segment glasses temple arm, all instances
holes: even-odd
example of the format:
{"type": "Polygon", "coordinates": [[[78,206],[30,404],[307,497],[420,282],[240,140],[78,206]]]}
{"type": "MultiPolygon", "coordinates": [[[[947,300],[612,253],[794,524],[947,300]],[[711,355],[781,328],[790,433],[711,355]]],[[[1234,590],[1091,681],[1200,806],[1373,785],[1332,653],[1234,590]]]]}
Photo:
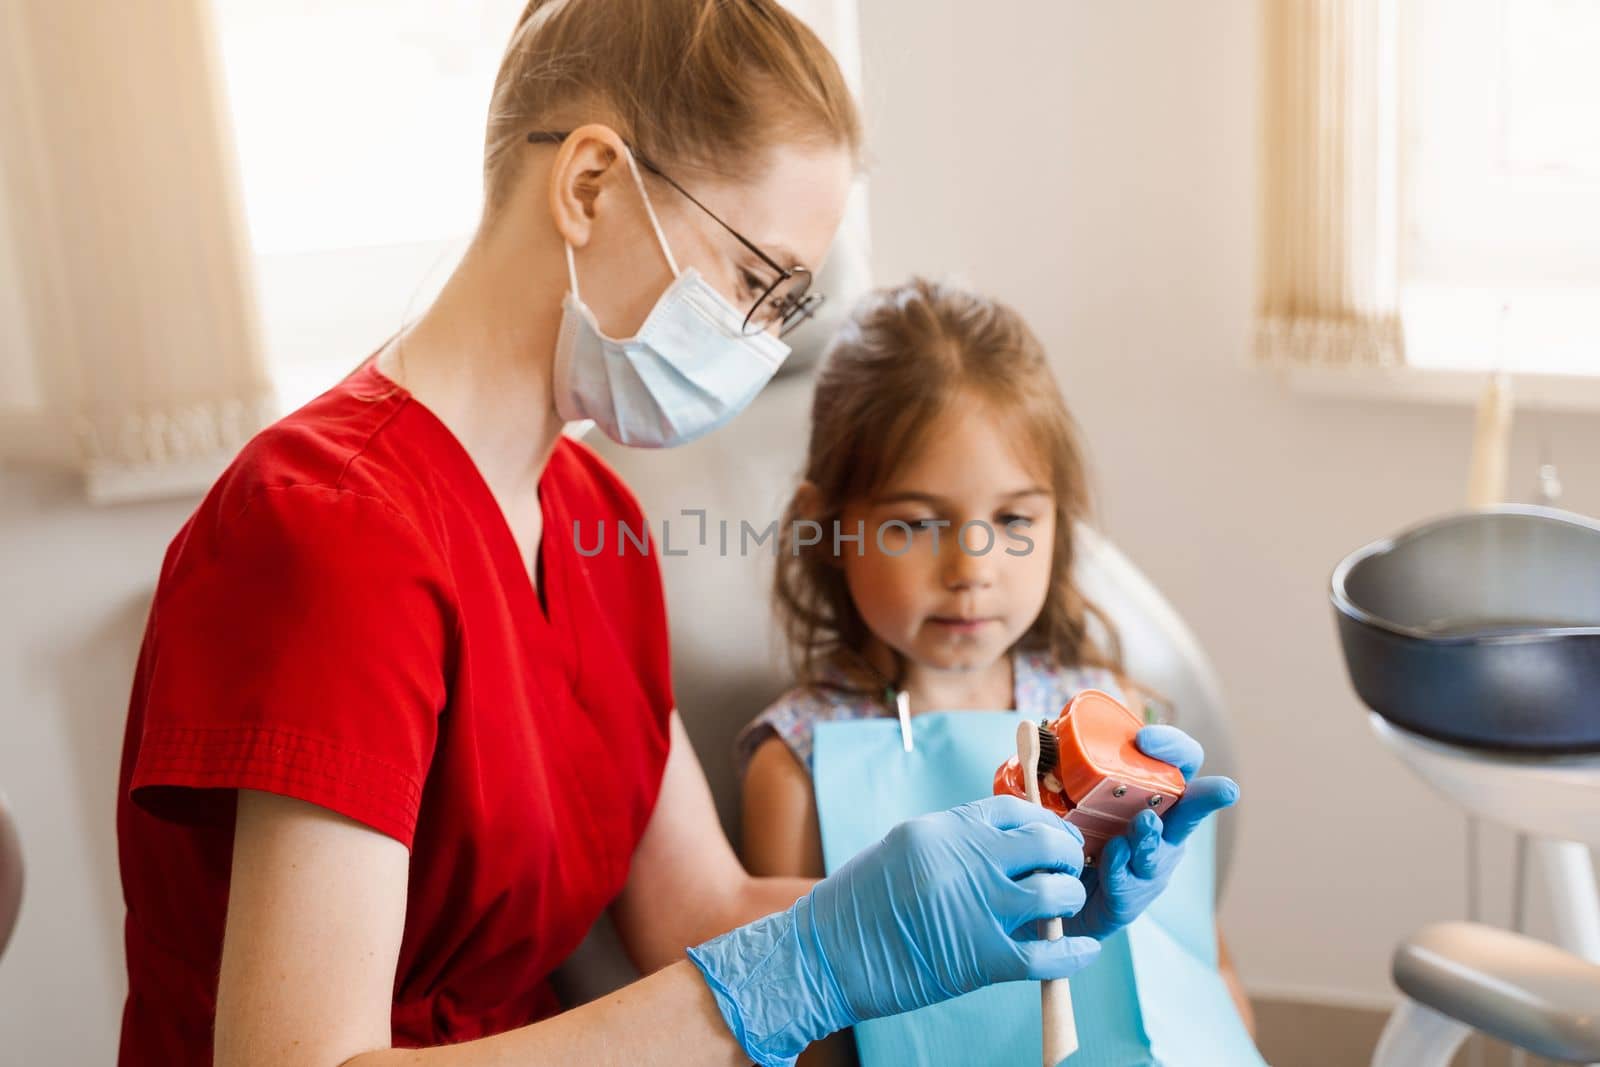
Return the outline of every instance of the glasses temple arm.
{"type": "MultiPolygon", "coordinates": [[[[743,246],[779,275],[779,281],[792,276],[793,271],[783,267],[722,219],[686,189],[666,174],[651,161],[629,146],[637,163],[664,181],[686,198],[736,239],[743,246]]],[[[542,143],[561,144],[571,132],[547,131],[533,131],[526,136],[529,143],[542,143]]]]}

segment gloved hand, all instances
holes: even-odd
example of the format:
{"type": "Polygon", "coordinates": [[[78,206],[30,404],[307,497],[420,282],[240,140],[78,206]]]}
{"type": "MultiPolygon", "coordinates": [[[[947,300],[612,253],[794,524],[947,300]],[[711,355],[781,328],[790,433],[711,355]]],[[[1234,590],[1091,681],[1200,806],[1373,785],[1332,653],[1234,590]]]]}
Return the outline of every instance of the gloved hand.
{"type": "Polygon", "coordinates": [[[1141,811],[1124,835],[1108,841],[1097,864],[1081,877],[1088,895],[1084,908],[1062,925],[1066,936],[1086,936],[1103,940],[1134,921],[1165,889],[1184,852],[1184,842],[1206,817],[1235,803],[1240,793],[1237,784],[1227,777],[1193,777],[1205,759],[1202,747],[1186,733],[1170,725],[1145,726],[1136,737],[1137,746],[1147,755],[1178,767],[1187,784],[1183,797],[1162,818],[1152,810],[1141,811]]]}
{"type": "Polygon", "coordinates": [[[1075,914],[1086,899],[1078,876],[1084,865],[1081,833],[1054,814],[1014,797],[996,796],[899,824],[878,844],[860,853],[789,908],[690,949],[734,1035],[753,1060],[764,1067],[787,1067],[807,1044],[859,1021],[912,1010],[1000,981],[1067,977],[1094,961],[1100,945],[1090,937],[1035,940],[1035,920],[1075,914]]]}

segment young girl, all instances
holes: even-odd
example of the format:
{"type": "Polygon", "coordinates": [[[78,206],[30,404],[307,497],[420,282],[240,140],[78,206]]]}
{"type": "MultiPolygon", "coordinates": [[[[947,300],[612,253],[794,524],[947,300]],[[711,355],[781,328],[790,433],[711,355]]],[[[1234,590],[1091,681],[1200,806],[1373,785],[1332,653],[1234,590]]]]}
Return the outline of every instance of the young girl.
{"type": "MultiPolygon", "coordinates": [[[[793,648],[799,684],[756,718],[740,735],[736,752],[744,778],[744,856],[754,874],[821,876],[822,849],[811,775],[813,730],[818,722],[895,715],[895,694],[908,694],[912,715],[935,710],[1016,708],[1032,719],[1051,717],[1079,690],[1098,687],[1166,721],[1171,709],[1124,676],[1115,631],[1073,582],[1074,524],[1088,512],[1087,481],[1075,429],[1039,343],[1015,311],[992,300],[925,280],[915,280],[869,297],[838,336],[816,387],[805,477],[784,515],[776,587],[777,603],[793,648]],[[796,536],[809,520],[825,531],[821,538],[796,536]],[[1093,617],[1107,638],[1097,642],[1090,630],[1093,617]]],[[[1250,1010],[1224,949],[1220,964],[1240,1013],[1250,1026],[1250,1010]]]]}

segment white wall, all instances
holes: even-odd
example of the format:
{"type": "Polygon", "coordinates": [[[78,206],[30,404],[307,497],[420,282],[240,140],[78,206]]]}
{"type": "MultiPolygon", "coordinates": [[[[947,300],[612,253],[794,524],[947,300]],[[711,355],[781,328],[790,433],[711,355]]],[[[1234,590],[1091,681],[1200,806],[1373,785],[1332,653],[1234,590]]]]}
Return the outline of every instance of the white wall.
{"type": "MultiPolygon", "coordinates": [[[[1461,911],[1461,822],[1374,746],[1341,671],[1324,590],[1328,572],[1343,552],[1461,499],[1470,422],[1468,411],[1317,399],[1286,393],[1246,364],[1253,258],[1254,5],[1246,0],[1125,4],[863,0],[866,89],[876,161],[871,199],[877,276],[895,280],[914,270],[959,276],[1018,303],[1048,343],[1092,447],[1108,530],[1179,606],[1215,656],[1238,712],[1246,771],[1241,852],[1224,918],[1246,978],[1257,992],[1305,992],[1370,1002],[1386,999],[1388,948],[1414,925],[1461,911]]],[[[0,492],[0,785],[19,812],[31,869],[21,926],[0,968],[0,1062],[36,1065],[108,1063],[114,1054],[123,983],[112,812],[123,716],[146,600],[166,544],[194,501],[90,511],[66,482],[4,475],[0,492]]],[[[1520,421],[1512,467],[1518,487],[1529,484],[1541,436],[1555,448],[1574,508],[1600,514],[1600,418],[1550,414],[1520,421]]]]}
{"type": "MultiPolygon", "coordinates": [[[[1423,922],[1464,912],[1464,823],[1375,745],[1344,675],[1325,591],[1330,570],[1348,550],[1462,502],[1472,417],[1469,409],[1316,398],[1287,392],[1248,362],[1255,255],[1256,4],[1250,0],[1157,0],[1128,4],[1019,0],[981,5],[949,0],[863,3],[863,62],[874,164],[871,192],[874,275],[883,282],[920,272],[959,278],[1016,303],[1044,339],[1090,445],[1105,528],[1184,613],[1216,661],[1237,714],[1244,772],[1240,852],[1223,918],[1252,991],[1378,1003],[1388,1000],[1388,955],[1396,940],[1423,922]]],[[[1530,414],[1518,422],[1511,468],[1513,493],[1530,494],[1541,439],[1554,448],[1573,509],[1600,514],[1600,416],[1530,414]]],[[[1506,902],[1504,866],[1491,861],[1494,907],[1506,902]]],[[[1492,860],[1507,852],[1503,835],[1488,840],[1492,860]]]]}
{"type": "Polygon", "coordinates": [[[115,846],[114,813],[122,734],[137,648],[163,551],[195,501],[93,510],[82,502],[82,487],[66,479],[0,472],[0,784],[18,819],[27,868],[23,908],[16,932],[0,966],[0,1063],[71,1067],[114,1062],[124,987],[121,936],[122,911],[115,846]]]}

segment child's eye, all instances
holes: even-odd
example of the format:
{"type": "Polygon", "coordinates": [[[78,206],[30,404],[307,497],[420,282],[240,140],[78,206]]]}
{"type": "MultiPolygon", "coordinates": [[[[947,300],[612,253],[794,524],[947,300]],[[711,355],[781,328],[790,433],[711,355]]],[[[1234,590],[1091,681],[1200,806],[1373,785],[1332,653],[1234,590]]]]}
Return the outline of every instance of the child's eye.
{"type": "Polygon", "coordinates": [[[1031,517],[1018,514],[1003,514],[998,516],[1000,523],[1003,527],[1009,527],[1016,525],[1027,527],[1031,526],[1034,521],[1031,517]]]}
{"type": "Polygon", "coordinates": [[[919,534],[924,534],[947,525],[934,517],[919,517],[900,515],[884,520],[884,529],[886,534],[904,538],[915,537],[919,534]]]}

